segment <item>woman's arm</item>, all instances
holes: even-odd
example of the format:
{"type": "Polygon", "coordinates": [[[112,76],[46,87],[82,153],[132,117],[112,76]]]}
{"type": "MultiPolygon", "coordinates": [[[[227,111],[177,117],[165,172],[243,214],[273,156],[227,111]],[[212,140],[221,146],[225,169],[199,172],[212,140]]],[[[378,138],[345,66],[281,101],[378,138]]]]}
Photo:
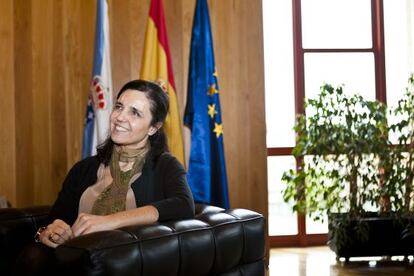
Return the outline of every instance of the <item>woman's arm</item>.
{"type": "Polygon", "coordinates": [[[116,213],[110,215],[102,216],[81,213],[75,222],[72,227],[72,231],[74,236],[79,236],[84,234],[91,233],[99,231],[111,230],[126,226],[144,224],[148,224],[155,223],[158,219],[159,215],[158,210],[153,206],[149,205],[116,213]]]}
{"type": "Polygon", "coordinates": [[[191,191],[187,182],[186,173],[180,162],[174,157],[169,154],[164,154],[162,157],[163,159],[157,167],[155,174],[159,176],[159,185],[161,185],[164,198],[155,202],[149,203],[158,210],[159,214],[158,220],[162,221],[184,219],[189,219],[194,217],[195,210],[193,197],[191,191]]]}
{"type": "Polygon", "coordinates": [[[48,217],[48,223],[52,223],[55,219],[60,219],[70,225],[72,225],[77,218],[78,214],[78,209],[80,196],[87,187],[96,182],[96,176],[99,164],[96,158],[92,157],[85,159],[78,162],[72,167],[66,176],[61,189],[48,217]]]}

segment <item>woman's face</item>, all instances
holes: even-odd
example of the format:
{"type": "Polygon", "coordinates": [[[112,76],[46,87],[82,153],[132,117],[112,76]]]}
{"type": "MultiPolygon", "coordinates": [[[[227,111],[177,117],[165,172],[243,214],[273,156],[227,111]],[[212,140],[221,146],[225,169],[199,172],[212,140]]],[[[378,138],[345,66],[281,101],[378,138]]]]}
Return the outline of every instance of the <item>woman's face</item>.
{"type": "Polygon", "coordinates": [[[148,137],[152,135],[157,131],[157,127],[151,126],[152,116],[150,109],[150,101],[146,98],[145,93],[134,90],[126,90],[121,95],[115,104],[112,112],[110,116],[111,137],[114,143],[131,148],[141,148],[147,143],[148,137]]]}

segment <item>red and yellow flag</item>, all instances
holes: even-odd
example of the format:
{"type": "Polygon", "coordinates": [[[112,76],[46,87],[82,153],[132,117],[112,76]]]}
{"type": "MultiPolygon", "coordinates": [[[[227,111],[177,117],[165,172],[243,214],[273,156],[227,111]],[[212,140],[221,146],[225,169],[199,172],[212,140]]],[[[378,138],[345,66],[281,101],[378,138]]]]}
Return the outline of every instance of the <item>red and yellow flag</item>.
{"type": "Polygon", "coordinates": [[[141,79],[152,81],[158,81],[164,84],[170,100],[170,107],[164,127],[167,134],[170,151],[184,166],[184,153],[180,119],[177,101],[175,84],[173,74],[166,27],[162,0],[152,0],[151,3],[145,38],[144,50],[143,55],[140,75],[141,79]]]}

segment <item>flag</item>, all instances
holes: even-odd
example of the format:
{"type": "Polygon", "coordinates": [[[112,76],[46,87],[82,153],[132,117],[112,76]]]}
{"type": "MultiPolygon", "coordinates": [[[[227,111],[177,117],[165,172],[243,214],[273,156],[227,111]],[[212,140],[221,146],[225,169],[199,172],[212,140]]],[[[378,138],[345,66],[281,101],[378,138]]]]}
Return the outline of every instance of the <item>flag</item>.
{"type": "Polygon", "coordinates": [[[97,6],[95,40],[94,58],[93,63],[93,69],[85,120],[82,155],[83,158],[96,154],[96,146],[105,141],[109,134],[109,119],[112,108],[113,99],[112,86],[112,80],[110,56],[110,48],[108,12],[108,6],[106,0],[97,0],[97,6]]]}
{"type": "Polygon", "coordinates": [[[173,74],[171,58],[169,47],[162,0],[152,0],[151,2],[145,37],[144,49],[140,75],[141,79],[159,82],[167,93],[170,101],[170,108],[164,126],[165,131],[168,139],[169,151],[184,165],[184,154],[183,143],[178,106],[177,102],[176,89],[173,74]]]}
{"type": "Polygon", "coordinates": [[[223,142],[223,132],[219,94],[219,89],[215,64],[212,37],[207,2],[206,0],[197,0],[193,24],[191,43],[190,60],[188,83],[188,93],[184,119],[184,124],[191,129],[191,143],[187,178],[195,200],[197,202],[211,204],[225,208],[229,208],[229,204],[226,169],[223,142]]]}

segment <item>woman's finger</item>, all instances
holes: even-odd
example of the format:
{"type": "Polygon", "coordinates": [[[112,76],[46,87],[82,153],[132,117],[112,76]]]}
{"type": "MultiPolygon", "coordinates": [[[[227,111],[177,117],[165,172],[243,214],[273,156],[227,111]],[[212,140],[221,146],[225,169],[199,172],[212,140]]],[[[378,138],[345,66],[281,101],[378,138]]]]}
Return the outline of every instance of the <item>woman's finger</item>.
{"type": "Polygon", "coordinates": [[[63,237],[55,233],[54,233],[49,236],[49,240],[54,243],[59,244],[59,245],[64,243],[68,239],[66,239],[63,237]]]}
{"type": "Polygon", "coordinates": [[[84,233],[84,232],[88,226],[89,223],[88,216],[87,214],[81,213],[75,222],[72,227],[72,232],[75,237],[76,237],[84,233]]]}
{"type": "Polygon", "coordinates": [[[54,242],[53,242],[51,238],[52,234],[50,231],[46,230],[42,232],[40,236],[40,241],[44,244],[50,247],[55,248],[59,245],[58,244],[54,242]]]}
{"type": "Polygon", "coordinates": [[[72,233],[71,229],[68,230],[59,226],[55,228],[53,232],[57,235],[61,237],[65,241],[69,239],[72,235],[72,233]]]}

